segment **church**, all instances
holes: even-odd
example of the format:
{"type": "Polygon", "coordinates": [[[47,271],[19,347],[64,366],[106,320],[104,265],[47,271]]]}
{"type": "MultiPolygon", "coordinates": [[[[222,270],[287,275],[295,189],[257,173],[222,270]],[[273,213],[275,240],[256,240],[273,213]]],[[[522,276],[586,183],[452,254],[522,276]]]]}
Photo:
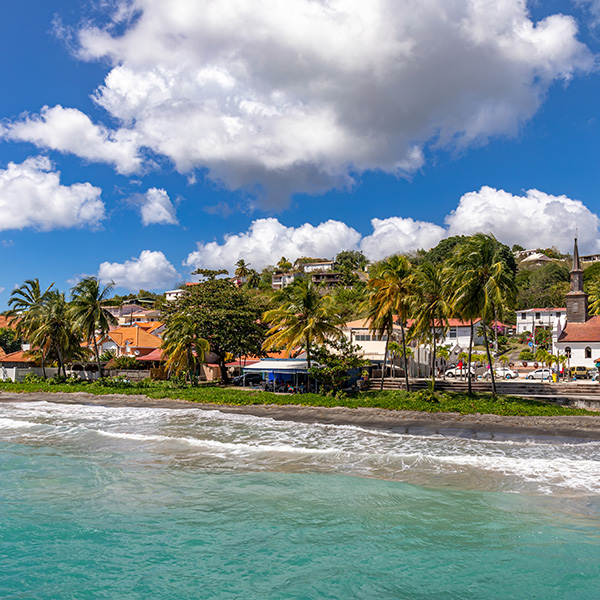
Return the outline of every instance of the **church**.
{"type": "Polygon", "coordinates": [[[571,279],[571,289],[566,295],[566,314],[556,320],[553,332],[553,353],[569,357],[569,366],[579,366],[594,367],[600,359],[600,316],[589,316],[588,311],[588,296],[583,289],[583,273],[578,250],[577,239],[575,239],[573,257],[573,266],[570,273],[571,279]]]}

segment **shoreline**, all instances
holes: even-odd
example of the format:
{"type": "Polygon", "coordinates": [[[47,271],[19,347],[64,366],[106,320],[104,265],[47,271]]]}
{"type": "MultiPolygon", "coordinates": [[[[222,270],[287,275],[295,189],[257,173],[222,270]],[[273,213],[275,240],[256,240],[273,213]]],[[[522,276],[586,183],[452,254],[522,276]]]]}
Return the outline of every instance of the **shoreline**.
{"type": "Polygon", "coordinates": [[[585,442],[600,441],[600,416],[557,416],[545,417],[523,416],[504,416],[485,414],[431,413],[416,411],[394,411],[376,408],[317,407],[290,405],[242,405],[206,404],[174,399],[152,399],[142,395],[131,395],[115,394],[99,396],[81,392],[69,393],[20,393],[0,392],[0,403],[45,401],[61,404],[71,404],[110,407],[131,407],[215,410],[225,413],[249,415],[283,421],[352,426],[401,434],[468,438],[469,439],[498,440],[533,439],[541,441],[585,442]]]}

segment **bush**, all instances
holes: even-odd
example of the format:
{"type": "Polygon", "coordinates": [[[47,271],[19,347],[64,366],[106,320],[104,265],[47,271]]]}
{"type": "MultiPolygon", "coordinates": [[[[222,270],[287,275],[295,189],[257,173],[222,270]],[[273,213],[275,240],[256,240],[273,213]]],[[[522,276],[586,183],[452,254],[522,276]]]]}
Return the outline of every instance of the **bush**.
{"type": "Polygon", "coordinates": [[[45,379],[41,376],[34,374],[36,373],[30,372],[24,377],[23,382],[26,383],[40,383],[45,381],[45,379]]]}
{"type": "Polygon", "coordinates": [[[522,350],[519,355],[519,359],[522,360],[526,361],[530,361],[534,359],[534,356],[532,352],[528,350],[522,350]]]}
{"type": "Polygon", "coordinates": [[[106,368],[110,370],[115,370],[119,369],[128,370],[133,370],[143,368],[144,365],[131,356],[119,356],[121,357],[114,358],[107,363],[106,368]]]}

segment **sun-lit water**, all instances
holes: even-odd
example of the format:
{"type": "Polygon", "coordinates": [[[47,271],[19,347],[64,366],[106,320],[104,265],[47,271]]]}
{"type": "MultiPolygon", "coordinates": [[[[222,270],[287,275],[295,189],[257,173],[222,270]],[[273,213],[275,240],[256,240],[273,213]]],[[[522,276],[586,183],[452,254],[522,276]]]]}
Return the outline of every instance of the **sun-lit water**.
{"type": "Polygon", "coordinates": [[[529,441],[482,441],[453,438],[409,436],[345,426],[293,423],[196,409],[122,408],[31,402],[0,403],[0,598],[545,598],[600,599],[600,443],[564,444],[529,441]]]}

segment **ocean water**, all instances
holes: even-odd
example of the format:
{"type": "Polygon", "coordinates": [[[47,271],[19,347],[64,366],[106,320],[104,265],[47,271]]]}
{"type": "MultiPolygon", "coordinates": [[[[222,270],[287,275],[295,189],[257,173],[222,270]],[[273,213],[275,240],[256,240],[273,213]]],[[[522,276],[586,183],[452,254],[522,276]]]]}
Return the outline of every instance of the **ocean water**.
{"type": "Polygon", "coordinates": [[[125,408],[34,402],[0,402],[0,599],[139,599],[246,598],[483,599],[527,598],[584,600],[600,598],[600,443],[543,443],[532,440],[488,441],[401,435],[352,427],[295,423],[195,409],[125,408]]]}

